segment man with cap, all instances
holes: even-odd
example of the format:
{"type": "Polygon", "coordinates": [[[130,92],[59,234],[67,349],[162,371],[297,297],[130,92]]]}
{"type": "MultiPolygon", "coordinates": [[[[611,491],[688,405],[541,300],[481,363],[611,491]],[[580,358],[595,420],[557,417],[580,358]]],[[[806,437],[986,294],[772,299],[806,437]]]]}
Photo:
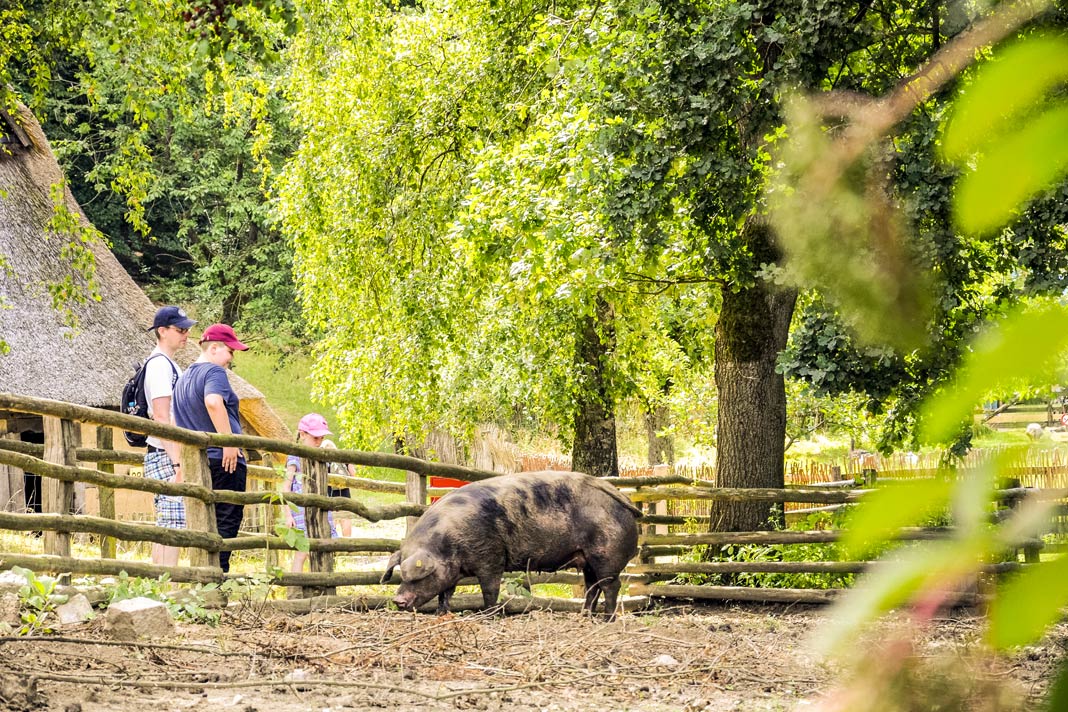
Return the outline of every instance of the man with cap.
{"type": "MultiPolygon", "coordinates": [[[[205,329],[199,341],[201,352],[200,356],[182,375],[175,386],[173,408],[175,423],[180,427],[209,433],[242,434],[239,417],[239,398],[230,386],[226,371],[232,362],[235,351],[249,349],[236,336],[231,326],[224,324],[213,324],[205,329]]],[[[209,447],[207,455],[213,490],[246,490],[246,462],[238,447],[209,447]]],[[[215,505],[217,529],[222,538],[236,538],[243,516],[243,506],[220,502],[215,505]]],[[[220,555],[220,566],[224,572],[229,571],[230,551],[222,551],[220,555]]]]}
{"type": "MultiPolygon", "coordinates": [[[[189,330],[196,322],[177,306],[164,306],[157,311],[151,329],[158,343],[146,361],[144,385],[149,417],[153,420],[165,424],[172,424],[172,397],[175,384],[182,372],[175,360],[175,353],[186,344],[189,330]]],[[[181,482],[178,444],[149,435],[143,462],[144,476],[161,481],[181,482]]],[[[183,497],[157,494],[154,499],[157,526],[165,528],[181,529],[186,527],[183,497]]],[[[151,556],[154,564],[173,567],[177,566],[180,548],[153,543],[151,556]]]]}

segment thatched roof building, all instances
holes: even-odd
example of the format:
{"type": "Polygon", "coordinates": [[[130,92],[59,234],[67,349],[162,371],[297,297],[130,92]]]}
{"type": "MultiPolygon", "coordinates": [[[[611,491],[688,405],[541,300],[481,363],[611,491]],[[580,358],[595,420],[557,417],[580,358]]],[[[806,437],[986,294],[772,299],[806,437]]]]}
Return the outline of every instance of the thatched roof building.
{"type": "MultiPolygon", "coordinates": [[[[153,348],[154,340],[147,330],[157,309],[104,245],[97,239],[86,246],[95,259],[95,278],[99,299],[67,304],[75,324],[65,324],[64,314],[54,308],[49,287],[69,281],[83,287],[85,282],[64,253],[71,237],[52,233],[48,227],[56,214],[52,195],[86,226],[90,225],[70,192],[41,127],[29,111],[22,106],[17,117],[0,113],[0,342],[6,342],[10,352],[0,356],[0,391],[118,410],[121,389],[135,367],[153,348]]],[[[265,401],[262,393],[231,371],[230,379],[241,400],[241,414],[249,433],[290,440],[292,434],[265,401]]],[[[8,432],[41,429],[32,419],[0,412],[0,427],[6,419],[8,432]]],[[[188,346],[178,361],[192,361],[198,351],[188,346]]]]}

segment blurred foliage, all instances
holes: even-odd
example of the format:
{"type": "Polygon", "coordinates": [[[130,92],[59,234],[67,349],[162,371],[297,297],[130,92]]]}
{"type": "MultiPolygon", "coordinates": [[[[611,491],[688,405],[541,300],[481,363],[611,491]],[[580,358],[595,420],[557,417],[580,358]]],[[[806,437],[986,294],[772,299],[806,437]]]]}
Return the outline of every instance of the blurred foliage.
{"type": "MultiPolygon", "coordinates": [[[[917,410],[924,435],[947,448],[947,465],[968,431],[975,407],[986,397],[1064,381],[1068,308],[1063,299],[1026,299],[1012,308],[1018,294],[1058,284],[1039,269],[1030,275],[1017,258],[1025,254],[1018,236],[1047,235],[1051,246],[1064,238],[1062,207],[1054,204],[1068,165],[1062,146],[1053,146],[1052,127],[1060,118],[1060,106],[1048,100],[1063,91],[1065,42],[1045,32],[1022,31],[1023,39],[992,48],[964,43],[946,50],[946,57],[982,55],[986,60],[960,82],[959,97],[947,94],[937,116],[948,115],[940,147],[959,173],[955,186],[941,198],[949,232],[959,244],[988,257],[968,280],[975,295],[987,301],[985,309],[974,309],[970,322],[978,337],[959,341],[959,358],[943,360],[933,394],[917,410]],[[1014,186],[994,200],[990,186],[1014,186]],[[955,360],[961,365],[947,377],[955,360]]],[[[842,543],[844,553],[859,558],[889,545],[897,532],[949,507],[954,525],[950,539],[917,546],[893,547],[889,563],[875,570],[839,604],[821,638],[831,649],[858,635],[863,625],[891,609],[908,605],[913,621],[923,624],[975,582],[982,565],[997,560],[1048,527],[1052,501],[1028,497],[1006,518],[991,517],[1000,475],[1014,467],[1021,451],[1006,448],[977,470],[963,474],[950,467],[933,479],[911,481],[878,490],[858,510],[842,543]]],[[[1060,618],[1068,597],[1066,556],[1027,568],[999,585],[989,612],[988,642],[1001,650],[1033,642],[1060,618]]],[[[907,645],[883,662],[878,681],[862,676],[858,683],[869,698],[884,693],[874,685],[886,685],[908,667],[907,645]]],[[[847,158],[864,163],[866,152],[884,141],[877,130],[866,136],[867,145],[851,152],[821,134],[817,155],[830,162],[847,158]]],[[[845,289],[833,293],[840,313],[879,319],[881,310],[864,295],[845,289]]],[[[1004,5],[988,24],[999,35],[1012,35],[1023,16],[1010,16],[1016,6],[1004,5]]],[[[841,222],[809,236],[823,250],[838,244],[841,222]]],[[[811,263],[805,276],[822,284],[843,278],[833,263],[823,272],[811,263]]],[[[905,289],[925,288],[926,276],[901,273],[892,263],[881,278],[913,280],[905,289]]],[[[777,189],[789,191],[800,176],[814,177],[795,164],[777,189]]],[[[842,197],[842,189],[825,184],[808,186],[833,203],[842,197]]],[[[881,208],[857,209],[855,220],[880,220],[881,208]]],[[[791,135],[804,144],[820,132],[811,125],[791,135]]],[[[921,113],[932,111],[923,90],[913,93],[921,113]]],[[[804,207],[810,216],[835,210],[821,203],[804,207]]],[[[898,326],[894,319],[882,319],[870,333],[898,326]]],[[[786,201],[779,204],[780,221],[795,215],[786,201]]],[[[1054,685],[1051,706],[1063,695],[1063,681],[1054,685]]],[[[867,107],[876,112],[893,105],[893,99],[867,107]]],[[[865,239],[870,248],[880,233],[868,230],[865,239]]],[[[831,179],[837,181],[850,172],[847,160],[842,174],[831,179]]],[[[804,145],[785,155],[804,155],[804,145]]],[[[1063,129],[1055,141],[1063,145],[1063,129]]],[[[896,209],[908,213],[906,202],[896,209]]],[[[802,200],[815,200],[811,191],[802,200]]]]}
{"type": "MultiPolygon", "coordinates": [[[[918,413],[922,401],[946,381],[983,325],[1005,313],[1022,297],[1060,293],[1068,276],[1068,235],[1065,230],[1068,183],[1055,176],[1031,203],[1019,206],[1007,228],[977,236],[955,222],[955,180],[974,176],[971,154],[955,166],[943,161],[943,135],[952,131],[955,99],[974,95],[971,69],[935,88],[923,88],[940,66],[958,61],[948,54],[915,73],[911,83],[885,85],[886,96],[872,100],[848,91],[848,82],[827,93],[794,98],[790,138],[779,155],[787,165],[769,191],[769,202],[790,256],[785,279],[799,279],[822,295],[805,303],[779,365],[784,374],[809,380],[821,394],[867,393],[871,412],[883,415],[883,426],[877,438],[880,451],[919,448],[918,413]]],[[[965,3],[931,11],[946,21],[959,22],[965,3]]],[[[1041,19],[1044,26],[1064,26],[1066,17],[1061,10],[1041,19]]],[[[961,430],[953,453],[960,455],[969,447],[969,431],[961,430]]],[[[1003,168],[990,172],[995,183],[1005,183],[1003,168]]],[[[962,48],[955,55],[963,64],[974,56],[962,48]]],[[[1028,13],[1040,12],[1044,3],[1030,3],[1028,13]]],[[[1005,4],[1006,16],[1022,5],[1005,4]]]]}

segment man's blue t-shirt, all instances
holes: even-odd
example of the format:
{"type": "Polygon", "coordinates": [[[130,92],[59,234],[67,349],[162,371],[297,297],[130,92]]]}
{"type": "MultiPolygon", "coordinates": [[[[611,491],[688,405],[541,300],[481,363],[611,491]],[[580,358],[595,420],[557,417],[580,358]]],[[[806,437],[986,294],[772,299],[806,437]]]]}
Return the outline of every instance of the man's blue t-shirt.
{"type": "MultiPolygon", "coordinates": [[[[217,432],[204,403],[204,396],[211,394],[218,394],[223,398],[233,435],[242,433],[239,418],[239,398],[230,386],[225,369],[214,364],[202,362],[193,362],[175,384],[172,397],[172,405],[174,421],[177,426],[188,429],[211,433],[217,432]]],[[[207,448],[208,459],[222,459],[222,449],[218,447],[207,448]]],[[[243,455],[239,452],[239,460],[244,461],[243,455]]]]}

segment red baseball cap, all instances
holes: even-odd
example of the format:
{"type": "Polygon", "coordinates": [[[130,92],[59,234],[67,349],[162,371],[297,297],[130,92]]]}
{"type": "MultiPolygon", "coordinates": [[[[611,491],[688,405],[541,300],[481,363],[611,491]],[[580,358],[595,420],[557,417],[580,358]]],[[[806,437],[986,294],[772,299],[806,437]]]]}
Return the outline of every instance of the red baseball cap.
{"type": "Polygon", "coordinates": [[[226,324],[218,323],[210,326],[205,329],[199,341],[201,344],[208,341],[217,341],[223,343],[232,349],[242,351],[246,350],[250,347],[239,341],[232,327],[226,324]]]}

